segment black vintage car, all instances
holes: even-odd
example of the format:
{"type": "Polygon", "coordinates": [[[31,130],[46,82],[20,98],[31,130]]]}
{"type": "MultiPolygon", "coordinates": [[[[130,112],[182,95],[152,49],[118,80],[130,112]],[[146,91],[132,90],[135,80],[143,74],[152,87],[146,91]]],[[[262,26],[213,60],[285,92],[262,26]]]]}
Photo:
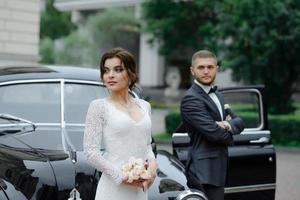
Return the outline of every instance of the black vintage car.
{"type": "MultiPolygon", "coordinates": [[[[34,64],[0,63],[0,200],[23,200],[27,199],[40,200],[90,200],[94,199],[97,183],[101,174],[87,164],[82,151],[82,145],[85,117],[89,103],[94,99],[106,97],[108,93],[105,87],[99,80],[99,70],[73,67],[53,66],[45,66],[34,64]]],[[[236,137],[236,146],[230,149],[229,181],[226,189],[227,197],[231,199],[247,199],[254,195],[255,199],[263,199],[274,200],[275,182],[275,170],[276,162],[274,149],[271,143],[270,133],[267,129],[267,118],[263,103],[262,88],[249,89],[223,90],[227,93],[232,92],[240,98],[228,95],[233,100],[238,99],[237,106],[244,102],[247,106],[252,103],[254,107],[249,107],[251,113],[257,110],[254,120],[254,126],[246,129],[242,135],[236,137]],[[240,96],[240,92],[246,96],[240,96]]],[[[159,167],[155,181],[149,192],[149,200],[206,200],[205,195],[200,191],[190,190],[186,185],[186,180],[184,174],[184,166],[188,137],[186,133],[175,133],[173,137],[174,155],[162,150],[157,150],[154,142],[153,148],[157,158],[159,167]]],[[[139,98],[136,92],[130,92],[132,96],[139,98]]]]}

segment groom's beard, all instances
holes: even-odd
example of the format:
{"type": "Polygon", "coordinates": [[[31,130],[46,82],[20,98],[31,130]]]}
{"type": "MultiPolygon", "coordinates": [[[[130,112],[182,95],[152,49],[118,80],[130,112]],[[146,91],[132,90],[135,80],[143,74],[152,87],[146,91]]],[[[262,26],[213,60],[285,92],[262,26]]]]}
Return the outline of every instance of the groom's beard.
{"type": "Polygon", "coordinates": [[[197,81],[203,85],[207,86],[211,86],[214,82],[216,77],[216,75],[213,77],[212,78],[210,82],[205,82],[200,79],[201,78],[195,77],[195,78],[197,81]]]}

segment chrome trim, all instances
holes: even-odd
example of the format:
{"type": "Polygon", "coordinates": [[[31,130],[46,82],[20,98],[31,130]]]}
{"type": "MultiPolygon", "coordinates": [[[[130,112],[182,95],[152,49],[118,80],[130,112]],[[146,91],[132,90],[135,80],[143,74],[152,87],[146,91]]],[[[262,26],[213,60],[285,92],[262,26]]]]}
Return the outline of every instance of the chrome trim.
{"type": "Polygon", "coordinates": [[[24,83],[30,83],[47,82],[62,82],[60,81],[65,80],[65,82],[80,83],[96,84],[97,85],[104,86],[104,84],[102,82],[81,80],[75,79],[69,79],[59,78],[55,78],[53,79],[36,79],[24,80],[8,81],[0,83],[0,86],[5,85],[17,84],[24,83]]]}
{"type": "MultiPolygon", "coordinates": [[[[45,126],[49,126],[58,127],[60,128],[60,123],[36,123],[34,124],[38,127],[37,128],[45,126]]],[[[26,124],[29,125],[26,123],[20,123],[16,124],[0,124],[0,127],[12,127],[25,126],[26,124]]]]}
{"type": "Polygon", "coordinates": [[[74,189],[70,192],[70,195],[68,199],[69,200],[81,200],[80,195],[80,194],[76,188],[72,188],[74,189]]]}
{"type": "Polygon", "coordinates": [[[62,125],[59,123],[35,123],[36,125],[41,127],[42,126],[48,126],[59,127],[62,125]]]}
{"type": "Polygon", "coordinates": [[[172,135],[172,139],[175,137],[188,137],[189,136],[188,133],[173,133],[172,135]]]}
{"type": "Polygon", "coordinates": [[[251,134],[266,134],[270,135],[271,134],[270,130],[257,130],[259,131],[249,130],[247,129],[242,132],[240,133],[244,135],[251,134]]]}
{"type": "Polygon", "coordinates": [[[9,81],[1,83],[0,82],[0,86],[5,85],[17,84],[24,83],[32,83],[47,82],[59,82],[63,79],[32,79],[28,80],[21,80],[13,81],[9,81]]]}
{"type": "MultiPolygon", "coordinates": [[[[238,90],[233,90],[223,91],[220,93],[231,93],[236,92],[234,93],[241,92],[253,92],[257,94],[259,98],[258,97],[259,101],[260,113],[261,123],[259,127],[255,128],[245,128],[243,132],[240,133],[244,135],[249,134],[271,134],[269,130],[262,130],[263,127],[265,122],[264,123],[264,119],[263,112],[264,114],[263,105],[263,101],[261,93],[256,89],[236,89],[238,90]]],[[[187,135],[187,133],[173,133],[172,138],[175,136],[178,137],[186,137],[187,135]]]]}
{"type": "MultiPolygon", "coordinates": [[[[35,128],[47,127],[51,126],[52,127],[56,127],[61,128],[61,124],[59,123],[36,123],[34,124],[38,127],[35,128]]],[[[0,124],[0,128],[14,127],[25,126],[32,126],[26,123],[19,123],[17,124],[0,124]]],[[[84,128],[85,126],[85,124],[77,123],[79,124],[73,123],[66,123],[66,127],[80,127],[84,128]]]]}
{"type": "MultiPolygon", "coordinates": [[[[269,135],[272,133],[268,130],[262,130],[258,131],[244,131],[240,133],[244,135],[251,134],[265,134],[269,135]]],[[[177,137],[188,137],[188,133],[173,133],[172,136],[172,138],[177,137]]]]}
{"type": "Polygon", "coordinates": [[[19,123],[15,124],[0,124],[0,128],[10,128],[21,127],[25,127],[29,126],[32,127],[32,125],[27,123],[19,123]]]}
{"type": "Polygon", "coordinates": [[[104,83],[99,81],[100,82],[96,81],[89,81],[85,80],[71,79],[65,79],[64,78],[65,82],[72,83],[81,83],[94,84],[102,86],[105,86],[104,83]]]}
{"type": "Polygon", "coordinates": [[[65,118],[64,114],[65,108],[65,99],[64,101],[65,94],[64,90],[65,86],[65,80],[62,79],[60,82],[60,101],[61,99],[60,104],[61,120],[61,128],[65,128],[65,118]]]}
{"type": "Polygon", "coordinates": [[[256,191],[269,190],[276,189],[276,183],[270,183],[268,184],[261,184],[255,185],[241,186],[231,187],[227,187],[225,188],[225,192],[226,194],[233,193],[247,192],[256,191]]]}
{"type": "Polygon", "coordinates": [[[66,123],[66,128],[67,126],[78,127],[85,127],[85,124],[79,123],[66,123]]]}
{"type": "MultiPolygon", "coordinates": [[[[64,94],[65,84],[68,83],[76,83],[83,84],[81,83],[88,84],[97,85],[103,87],[104,85],[102,82],[81,80],[75,79],[68,79],[60,78],[56,78],[54,79],[37,79],[23,80],[9,81],[1,83],[0,82],[0,86],[11,85],[17,84],[32,83],[56,83],[60,84],[60,107],[61,105],[60,112],[60,116],[61,118],[60,123],[35,123],[38,127],[39,125],[46,126],[55,126],[59,125],[63,129],[66,125],[64,113],[65,111],[65,92],[64,94]]],[[[135,95],[136,95],[134,92],[132,93],[135,95]]],[[[81,126],[81,125],[82,124],[78,125],[81,126]]],[[[2,126],[2,125],[0,126],[1,128],[2,126]]]]}
{"type": "Polygon", "coordinates": [[[183,200],[184,198],[188,198],[189,196],[193,196],[192,195],[201,198],[198,200],[208,200],[204,193],[202,191],[191,189],[187,190],[186,190],[182,192],[177,196],[175,200],[183,200]]]}
{"type": "Polygon", "coordinates": [[[269,143],[270,139],[266,137],[260,137],[259,139],[251,140],[248,142],[255,144],[265,144],[269,143]]]}
{"type": "Polygon", "coordinates": [[[258,89],[236,89],[234,90],[221,91],[222,95],[224,93],[230,93],[247,92],[253,92],[257,94],[259,98],[258,97],[259,101],[259,102],[261,122],[260,126],[259,126],[256,128],[248,128],[244,130],[247,131],[255,131],[262,130],[263,127],[265,122],[264,121],[263,112],[264,114],[263,101],[262,96],[258,89]]]}
{"type": "Polygon", "coordinates": [[[18,124],[23,122],[24,123],[30,124],[32,126],[34,130],[36,129],[36,125],[32,122],[28,120],[18,117],[8,114],[2,113],[1,115],[0,113],[0,117],[9,121],[11,120],[20,122],[18,124]]]}

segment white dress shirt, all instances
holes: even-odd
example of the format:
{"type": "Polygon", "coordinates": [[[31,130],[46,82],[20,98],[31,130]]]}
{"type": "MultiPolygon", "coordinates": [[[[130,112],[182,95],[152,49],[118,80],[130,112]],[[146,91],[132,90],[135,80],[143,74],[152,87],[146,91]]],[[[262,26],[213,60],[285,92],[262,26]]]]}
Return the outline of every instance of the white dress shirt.
{"type": "Polygon", "coordinates": [[[204,85],[200,83],[196,80],[193,81],[202,88],[209,96],[214,102],[216,105],[218,109],[222,120],[221,121],[223,120],[223,114],[221,104],[218,98],[214,92],[209,93],[209,92],[213,85],[210,86],[204,85]]]}

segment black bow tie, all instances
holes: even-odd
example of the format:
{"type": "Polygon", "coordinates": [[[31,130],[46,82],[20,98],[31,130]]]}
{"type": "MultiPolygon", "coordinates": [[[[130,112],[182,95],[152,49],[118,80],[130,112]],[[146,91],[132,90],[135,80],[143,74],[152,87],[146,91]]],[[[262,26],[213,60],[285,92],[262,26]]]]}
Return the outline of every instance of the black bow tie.
{"type": "Polygon", "coordinates": [[[215,86],[211,87],[211,88],[208,93],[208,94],[213,93],[217,90],[217,86],[215,86]]]}

